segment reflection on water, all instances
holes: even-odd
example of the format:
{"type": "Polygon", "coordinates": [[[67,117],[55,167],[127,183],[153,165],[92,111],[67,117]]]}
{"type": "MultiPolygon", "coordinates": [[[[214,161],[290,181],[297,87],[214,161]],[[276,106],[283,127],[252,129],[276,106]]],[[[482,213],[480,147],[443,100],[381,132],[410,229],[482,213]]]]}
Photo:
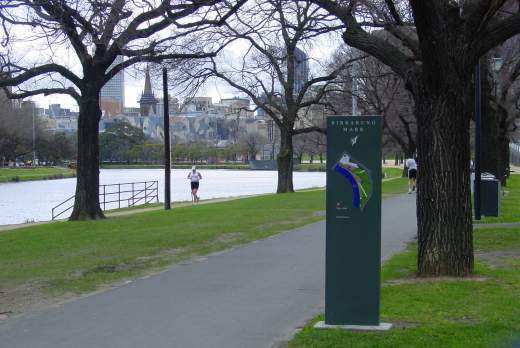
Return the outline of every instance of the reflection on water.
{"type": "MultiPolygon", "coordinates": [[[[51,220],[51,208],[60,203],[74,194],[76,178],[67,179],[0,184],[0,225],[22,223],[28,221],[42,221],[51,220]]],[[[275,193],[277,184],[277,171],[245,171],[223,170],[200,170],[203,178],[200,184],[199,195],[204,199],[266,193],[275,193]]],[[[164,192],[164,171],[160,169],[111,169],[109,170],[101,170],[100,179],[100,184],[114,184],[126,182],[149,181],[159,180],[159,199],[163,202],[164,192]]],[[[188,170],[172,170],[172,201],[191,201],[189,181],[187,179],[188,170]]],[[[294,189],[325,186],[325,172],[312,172],[304,173],[294,172],[294,189]]]]}

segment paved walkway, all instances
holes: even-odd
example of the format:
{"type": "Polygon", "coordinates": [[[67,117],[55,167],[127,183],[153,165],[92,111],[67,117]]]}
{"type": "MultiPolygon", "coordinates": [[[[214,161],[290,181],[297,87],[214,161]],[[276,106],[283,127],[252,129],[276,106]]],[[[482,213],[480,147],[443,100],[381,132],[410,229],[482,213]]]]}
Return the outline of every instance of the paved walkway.
{"type": "MultiPolygon", "coordinates": [[[[293,230],[191,263],[176,266],[167,271],[144,279],[140,279],[118,288],[79,299],[62,305],[0,323],[0,347],[124,347],[239,348],[271,347],[290,339],[296,329],[317,314],[323,311],[324,299],[324,221],[293,230]]],[[[404,195],[383,200],[382,258],[386,259],[403,248],[416,234],[415,195],[404,195]]]]}

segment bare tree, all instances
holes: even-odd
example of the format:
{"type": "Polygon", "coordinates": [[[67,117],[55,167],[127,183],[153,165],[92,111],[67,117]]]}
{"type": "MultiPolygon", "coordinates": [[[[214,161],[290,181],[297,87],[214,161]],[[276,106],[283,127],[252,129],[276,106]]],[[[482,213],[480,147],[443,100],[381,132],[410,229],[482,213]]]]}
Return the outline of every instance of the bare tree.
{"type": "Polygon", "coordinates": [[[509,161],[509,142],[518,140],[517,121],[520,117],[520,35],[517,35],[500,46],[495,48],[486,55],[485,67],[483,77],[484,110],[482,117],[482,170],[492,173],[506,185],[506,179],[508,175],[509,161]]]}
{"type": "Polygon", "coordinates": [[[420,171],[417,201],[418,231],[418,274],[422,276],[444,275],[465,276],[473,271],[472,214],[470,200],[469,164],[470,159],[469,136],[469,121],[473,110],[472,95],[472,73],[479,58],[491,49],[520,32],[520,14],[517,7],[505,14],[500,12],[507,0],[428,0],[373,0],[355,1],[312,0],[336,16],[347,26],[343,36],[345,43],[375,57],[388,66],[405,81],[405,86],[413,96],[418,127],[418,151],[420,171]],[[398,41],[398,45],[374,33],[374,29],[384,29],[398,41]]]}
{"type": "Polygon", "coordinates": [[[75,201],[71,219],[98,219],[104,217],[99,205],[98,191],[99,183],[99,155],[98,132],[100,116],[99,94],[102,87],[113,77],[124,69],[138,63],[157,63],[167,59],[182,60],[214,56],[213,46],[206,49],[190,43],[191,35],[209,25],[219,25],[246,0],[239,1],[232,5],[225,1],[212,0],[184,1],[154,0],[116,0],[112,1],[82,0],[1,0],[0,5],[0,20],[3,27],[0,87],[19,86],[11,92],[7,90],[10,98],[24,98],[40,94],[63,94],[71,97],[79,104],[78,135],[78,170],[75,201]],[[20,57],[20,51],[27,48],[22,46],[32,42],[42,49],[36,54],[30,54],[26,57],[20,57]],[[121,63],[113,64],[119,54],[127,58],[121,63]],[[66,64],[70,56],[75,64],[66,64]]]}
{"type": "Polygon", "coordinates": [[[245,132],[241,134],[239,142],[244,152],[247,153],[249,160],[255,160],[257,155],[261,150],[263,145],[266,144],[267,140],[265,137],[258,133],[247,133],[245,132]]]}
{"type": "MultiPolygon", "coordinates": [[[[28,109],[14,108],[11,103],[6,102],[1,103],[0,114],[0,159],[3,163],[6,161],[14,161],[32,153],[32,114],[28,109]]],[[[39,139],[41,136],[41,128],[38,121],[36,129],[39,139]]]]}
{"type": "MultiPolygon", "coordinates": [[[[351,69],[345,70],[339,76],[336,89],[327,96],[327,106],[332,114],[353,114],[352,97],[357,100],[358,114],[379,115],[383,118],[383,134],[387,141],[400,148],[407,158],[411,158],[416,153],[416,122],[413,110],[414,104],[409,92],[405,89],[403,80],[389,68],[373,57],[366,57],[355,63],[351,69]],[[354,83],[356,87],[353,91],[354,83]]],[[[351,50],[341,51],[335,55],[340,62],[345,60],[344,55],[351,56],[360,54],[351,50]]]]}
{"type": "Polygon", "coordinates": [[[194,73],[193,76],[216,77],[226,82],[231,86],[249,97],[255,105],[274,121],[280,133],[280,150],[277,158],[278,168],[278,181],[277,192],[293,192],[293,143],[292,139],[294,135],[324,130],[319,127],[309,124],[302,127],[295,127],[303,109],[321,102],[323,96],[327,93],[330,83],[349,62],[329,71],[324,68],[317,69],[316,74],[309,74],[309,63],[312,59],[305,51],[318,39],[337,30],[338,22],[308,1],[256,0],[250,2],[233,16],[221,32],[224,37],[235,40],[244,53],[239,63],[232,64],[228,58],[211,59],[210,65],[194,73]]]}

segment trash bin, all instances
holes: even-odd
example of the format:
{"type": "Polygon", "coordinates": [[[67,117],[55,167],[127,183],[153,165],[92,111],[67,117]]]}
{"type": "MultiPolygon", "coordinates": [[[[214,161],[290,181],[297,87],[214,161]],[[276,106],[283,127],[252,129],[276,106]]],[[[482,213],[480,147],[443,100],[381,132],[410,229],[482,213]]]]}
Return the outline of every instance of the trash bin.
{"type": "Polygon", "coordinates": [[[499,216],[500,212],[500,206],[501,186],[500,181],[495,178],[492,174],[487,173],[483,173],[481,178],[480,195],[480,199],[481,215],[486,216],[499,216]]]}

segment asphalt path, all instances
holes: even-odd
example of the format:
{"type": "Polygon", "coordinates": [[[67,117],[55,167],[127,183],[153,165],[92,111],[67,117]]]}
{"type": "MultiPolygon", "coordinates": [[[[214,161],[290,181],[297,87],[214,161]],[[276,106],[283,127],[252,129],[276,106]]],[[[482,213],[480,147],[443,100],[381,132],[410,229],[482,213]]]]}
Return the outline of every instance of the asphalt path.
{"type": "MultiPolygon", "coordinates": [[[[224,252],[178,265],[158,274],[137,280],[113,289],[81,298],[61,305],[0,322],[0,347],[68,347],[112,347],[126,347],[235,348],[273,347],[291,338],[297,328],[324,310],[324,272],[325,222],[318,222],[224,252]]],[[[383,201],[382,218],[382,260],[402,250],[416,235],[415,194],[392,197],[383,201]]]]}

